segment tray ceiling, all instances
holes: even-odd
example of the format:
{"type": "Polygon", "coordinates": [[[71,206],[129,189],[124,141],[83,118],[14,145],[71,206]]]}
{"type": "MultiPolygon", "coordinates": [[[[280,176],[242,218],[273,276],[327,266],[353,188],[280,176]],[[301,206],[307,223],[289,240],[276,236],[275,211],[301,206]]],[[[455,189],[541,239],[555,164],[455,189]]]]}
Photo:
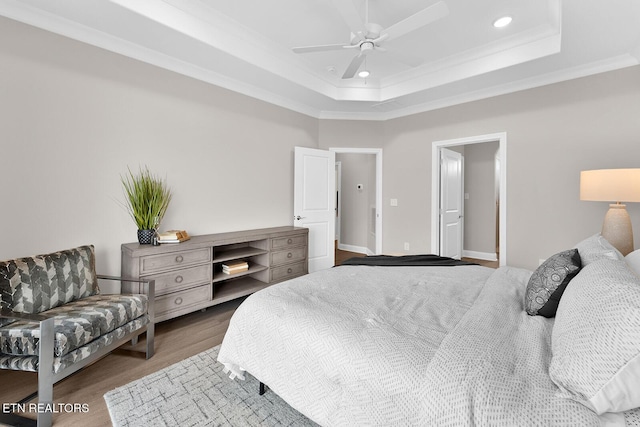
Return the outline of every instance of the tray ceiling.
{"type": "MultiPolygon", "coordinates": [[[[17,20],[318,118],[384,120],[638,64],[640,56],[640,2],[625,0],[484,0],[404,0],[273,0],[268,2],[255,0],[63,0],[0,0],[0,15],[17,20]],[[378,29],[383,37],[373,50],[365,52],[358,70],[370,71],[369,77],[342,78],[348,66],[361,51],[360,46],[296,54],[291,48],[303,46],[349,44],[358,32],[368,28],[378,29]],[[412,27],[411,22],[399,23],[409,17],[418,17],[431,7],[430,16],[412,27]],[[503,16],[512,16],[511,25],[496,29],[492,22],[503,16]],[[366,28],[358,22],[378,24],[366,28]]],[[[359,40],[372,39],[376,35],[361,35],[359,40]]]]}

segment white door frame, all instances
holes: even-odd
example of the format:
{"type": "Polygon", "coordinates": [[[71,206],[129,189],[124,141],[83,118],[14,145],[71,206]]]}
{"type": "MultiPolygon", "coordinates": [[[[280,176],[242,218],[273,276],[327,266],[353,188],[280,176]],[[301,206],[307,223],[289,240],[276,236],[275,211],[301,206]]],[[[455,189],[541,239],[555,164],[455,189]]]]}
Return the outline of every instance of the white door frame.
{"type": "Polygon", "coordinates": [[[376,232],[376,254],[381,254],[383,245],[382,240],[382,156],[383,150],[380,148],[354,148],[332,147],[328,149],[336,153],[336,154],[340,153],[353,154],[374,154],[376,157],[376,226],[375,224],[376,232]]]}
{"type": "Polygon", "coordinates": [[[499,263],[500,266],[507,265],[507,249],[506,240],[507,198],[507,136],[506,132],[496,133],[462,138],[438,141],[432,142],[432,169],[431,212],[431,252],[439,255],[440,226],[439,228],[439,207],[440,191],[439,187],[440,163],[440,148],[447,147],[499,141],[500,175],[500,204],[499,215],[500,219],[499,234],[499,246],[500,250],[499,263]]]}
{"type": "Polygon", "coordinates": [[[341,193],[342,193],[341,189],[342,173],[341,166],[341,161],[335,161],[336,169],[336,190],[338,193],[336,203],[337,203],[336,210],[336,218],[335,216],[336,224],[335,229],[336,239],[339,243],[341,234],[341,212],[342,208],[341,193]]]}

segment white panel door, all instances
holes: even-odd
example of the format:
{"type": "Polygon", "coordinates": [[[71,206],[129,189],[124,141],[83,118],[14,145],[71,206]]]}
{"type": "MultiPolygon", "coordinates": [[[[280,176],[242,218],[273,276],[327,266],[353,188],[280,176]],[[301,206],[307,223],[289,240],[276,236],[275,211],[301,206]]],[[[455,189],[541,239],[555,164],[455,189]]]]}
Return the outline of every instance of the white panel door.
{"type": "Polygon", "coordinates": [[[294,225],[309,228],[309,272],[312,272],[333,267],[335,260],[334,246],[335,232],[335,152],[302,147],[295,147],[294,178],[294,225]]]}
{"type": "Polygon", "coordinates": [[[461,259],[463,246],[463,162],[462,155],[457,152],[443,148],[441,148],[440,179],[440,255],[457,259],[461,259]]]}

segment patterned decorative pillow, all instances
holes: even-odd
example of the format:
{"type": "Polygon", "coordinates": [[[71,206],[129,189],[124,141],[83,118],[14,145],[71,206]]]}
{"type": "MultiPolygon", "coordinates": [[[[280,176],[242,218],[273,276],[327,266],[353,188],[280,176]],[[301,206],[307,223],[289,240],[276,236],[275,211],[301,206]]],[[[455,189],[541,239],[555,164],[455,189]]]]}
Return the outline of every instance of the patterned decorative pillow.
{"type": "Polygon", "coordinates": [[[98,282],[95,270],[95,260],[94,247],[90,245],[48,254],[0,262],[0,307],[20,313],[36,314],[66,303],[99,293],[98,282]]]}
{"type": "Polygon", "coordinates": [[[573,399],[589,407],[599,414],[607,412],[621,412],[640,406],[640,279],[630,271],[624,261],[603,259],[584,267],[568,286],[559,304],[552,333],[552,358],[549,371],[551,378],[560,389],[563,396],[573,399]]]}
{"type": "Polygon", "coordinates": [[[581,260],[577,249],[571,249],[556,254],[549,258],[536,269],[528,282],[525,294],[525,309],[529,315],[540,315],[549,318],[555,316],[559,301],[569,281],[578,273],[581,267],[581,260]]]}
{"type": "Polygon", "coordinates": [[[599,233],[598,233],[582,241],[576,245],[582,261],[582,265],[584,266],[604,258],[615,260],[621,260],[625,257],[599,233]]]}

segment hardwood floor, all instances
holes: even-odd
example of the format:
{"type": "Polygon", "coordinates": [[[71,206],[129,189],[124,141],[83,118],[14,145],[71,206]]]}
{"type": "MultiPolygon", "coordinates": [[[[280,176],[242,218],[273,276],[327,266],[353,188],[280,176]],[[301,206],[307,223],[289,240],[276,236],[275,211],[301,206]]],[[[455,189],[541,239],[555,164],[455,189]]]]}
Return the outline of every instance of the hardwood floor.
{"type": "Polygon", "coordinates": [[[499,267],[499,261],[490,261],[472,258],[469,258],[463,257],[462,260],[472,262],[474,262],[482,266],[488,267],[496,269],[499,267]]]}
{"type": "Polygon", "coordinates": [[[340,265],[346,260],[350,258],[357,257],[364,257],[367,255],[360,253],[352,252],[348,251],[340,250],[336,248],[335,251],[335,266],[340,265]]]}
{"type": "MultiPolygon", "coordinates": [[[[103,396],[106,392],[166,367],[221,343],[232,315],[243,299],[239,299],[209,308],[203,312],[197,312],[164,322],[156,325],[155,355],[147,361],[142,353],[118,350],[75,374],[54,385],[54,403],[59,404],[88,404],[88,413],[63,413],[53,414],[54,427],[112,426],[103,396]]],[[[35,373],[27,373],[5,370],[0,370],[0,403],[14,403],[37,390],[37,377],[35,373]]],[[[144,349],[144,339],[137,346],[144,349]]],[[[35,418],[35,414],[25,414],[31,418],[35,418]]]]}

